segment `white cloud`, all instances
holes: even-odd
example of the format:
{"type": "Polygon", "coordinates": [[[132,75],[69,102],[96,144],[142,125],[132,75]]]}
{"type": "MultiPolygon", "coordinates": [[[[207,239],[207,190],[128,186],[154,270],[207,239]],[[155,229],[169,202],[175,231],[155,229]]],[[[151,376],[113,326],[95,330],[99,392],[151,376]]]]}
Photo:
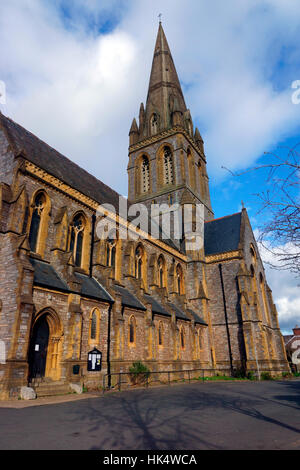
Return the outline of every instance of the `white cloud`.
{"type": "MultiPolygon", "coordinates": [[[[185,93],[186,101],[205,140],[210,178],[221,178],[220,169],[222,165],[234,170],[251,165],[263,151],[268,150],[280,140],[294,131],[299,122],[300,106],[292,105],[290,85],[293,80],[300,79],[299,75],[290,77],[283,65],[293,71],[293,62],[298,63],[299,51],[300,12],[298,0],[217,0],[213,2],[194,0],[187,2],[172,0],[145,2],[138,0],[125,1],[67,0],[12,0],[1,3],[0,30],[0,79],[7,83],[7,105],[0,107],[4,112],[124,195],[127,190],[128,133],[133,116],[137,116],[140,102],[145,102],[159,14],[163,12],[163,23],[185,93]],[[112,18],[119,25],[106,34],[100,34],[99,30],[112,18]],[[68,19],[62,17],[62,7],[68,7],[68,19]]],[[[267,268],[269,279],[278,308],[281,325],[291,327],[299,312],[299,289],[290,274],[271,271],[267,268]]]]}
{"type": "Polygon", "coordinates": [[[7,83],[8,103],[2,110],[115,188],[125,193],[127,182],[126,170],[127,162],[128,132],[133,117],[137,115],[140,103],[146,96],[159,12],[163,12],[163,22],[179,74],[185,89],[186,100],[205,140],[211,177],[218,178],[224,176],[221,166],[237,169],[248,165],[285,135],[293,131],[299,122],[299,108],[291,103],[290,81],[283,91],[277,91],[271,78],[277,70],[276,65],[285,50],[284,60],[288,61],[299,47],[298,43],[300,20],[300,14],[296,1],[238,0],[209,2],[192,0],[187,4],[172,0],[145,2],[137,1],[82,1],[56,0],[52,2],[37,0],[11,1],[1,5],[0,32],[1,55],[0,78],[7,83]],[[107,35],[96,34],[98,28],[111,18],[118,19],[119,25],[107,35]],[[68,21],[62,17],[62,7],[68,10],[68,21]]]}

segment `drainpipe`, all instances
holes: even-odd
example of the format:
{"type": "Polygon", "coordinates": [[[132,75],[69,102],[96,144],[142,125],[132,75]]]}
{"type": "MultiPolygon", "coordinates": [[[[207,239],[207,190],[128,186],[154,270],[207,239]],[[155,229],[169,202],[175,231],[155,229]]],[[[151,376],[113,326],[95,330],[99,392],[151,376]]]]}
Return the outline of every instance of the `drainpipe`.
{"type": "Polygon", "coordinates": [[[90,258],[89,276],[92,277],[93,271],[93,261],[94,243],[95,226],[96,220],[96,216],[94,213],[92,216],[92,224],[91,239],[90,258]]]}
{"type": "Polygon", "coordinates": [[[109,305],[108,316],[108,324],[107,343],[107,364],[108,384],[109,389],[111,386],[111,378],[110,373],[111,373],[110,354],[111,334],[111,315],[112,307],[112,303],[111,301],[109,305]]]}
{"type": "Polygon", "coordinates": [[[232,377],[233,375],[233,369],[232,352],[231,348],[230,335],[228,321],[227,311],[225,293],[224,284],[223,279],[222,266],[221,264],[217,265],[219,266],[220,276],[222,289],[223,299],[224,310],[225,316],[226,327],[228,344],[229,352],[230,364],[231,372],[232,377]]]}

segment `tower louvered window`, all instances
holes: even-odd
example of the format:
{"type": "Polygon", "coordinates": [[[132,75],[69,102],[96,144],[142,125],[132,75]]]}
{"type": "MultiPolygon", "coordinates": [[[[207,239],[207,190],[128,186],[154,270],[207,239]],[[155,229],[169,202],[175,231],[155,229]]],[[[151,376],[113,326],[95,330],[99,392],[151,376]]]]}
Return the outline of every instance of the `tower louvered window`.
{"type": "Polygon", "coordinates": [[[150,172],[149,161],[147,157],[145,156],[143,156],[142,163],[142,192],[148,192],[150,189],[150,172]]]}
{"type": "Polygon", "coordinates": [[[164,180],[165,184],[173,184],[174,182],[173,162],[172,152],[171,151],[169,147],[165,147],[164,150],[164,180]]]}
{"type": "Polygon", "coordinates": [[[151,118],[150,125],[150,129],[151,135],[154,135],[158,133],[158,119],[157,114],[154,113],[151,118]]]}

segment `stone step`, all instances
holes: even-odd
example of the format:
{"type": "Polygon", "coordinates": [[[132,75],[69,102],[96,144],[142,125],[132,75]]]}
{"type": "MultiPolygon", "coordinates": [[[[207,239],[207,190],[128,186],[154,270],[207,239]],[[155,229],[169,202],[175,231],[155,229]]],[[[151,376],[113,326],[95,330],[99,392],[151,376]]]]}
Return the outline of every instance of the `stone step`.
{"type": "Polygon", "coordinates": [[[71,393],[73,393],[69,385],[67,384],[63,384],[65,385],[55,385],[39,387],[35,389],[38,398],[39,397],[53,396],[60,395],[65,395],[71,393]]]}

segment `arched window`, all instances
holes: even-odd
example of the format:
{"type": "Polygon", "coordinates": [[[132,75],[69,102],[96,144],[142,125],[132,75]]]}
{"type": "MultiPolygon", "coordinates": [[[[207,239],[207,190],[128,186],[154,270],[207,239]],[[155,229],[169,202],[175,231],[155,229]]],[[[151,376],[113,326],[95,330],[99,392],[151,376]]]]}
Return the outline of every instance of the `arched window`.
{"type": "Polygon", "coordinates": [[[44,193],[38,193],[35,198],[34,202],[32,215],[30,228],[29,235],[29,242],[31,252],[36,252],[37,250],[40,233],[41,225],[42,218],[45,212],[46,200],[44,193]]]}
{"type": "Polygon", "coordinates": [[[91,313],[90,318],[90,332],[89,339],[95,342],[95,340],[99,342],[100,332],[100,313],[98,309],[94,309],[91,313]]]}
{"type": "Polygon", "coordinates": [[[163,326],[162,322],[159,322],[158,329],[158,344],[159,346],[163,346],[163,326]]]}
{"type": "Polygon", "coordinates": [[[256,264],[257,259],[256,257],[256,253],[254,248],[251,244],[250,249],[251,261],[254,267],[256,264]]]}
{"type": "Polygon", "coordinates": [[[202,333],[201,329],[198,329],[198,342],[199,350],[200,352],[203,348],[202,333]]]}
{"type": "Polygon", "coordinates": [[[174,182],[173,162],[173,158],[171,150],[168,146],[164,146],[163,157],[164,177],[164,183],[167,184],[173,184],[174,182]]]}
{"type": "Polygon", "coordinates": [[[159,287],[161,288],[165,287],[165,279],[164,281],[165,275],[165,264],[164,260],[162,256],[160,256],[158,260],[158,275],[159,287]]]}
{"type": "Polygon", "coordinates": [[[129,343],[131,344],[135,344],[136,338],[136,324],[135,317],[133,316],[131,316],[129,322],[129,343]]]}
{"type": "Polygon", "coordinates": [[[106,265],[109,267],[115,267],[116,253],[116,240],[109,238],[107,241],[107,246],[106,261],[106,265]]]}
{"type": "Polygon", "coordinates": [[[82,214],[77,214],[74,218],[72,223],[70,227],[70,238],[69,249],[73,254],[74,261],[76,266],[81,267],[82,259],[83,242],[84,234],[85,222],[84,218],[82,214]]]}
{"type": "Polygon", "coordinates": [[[136,279],[142,279],[142,272],[143,254],[143,250],[141,246],[138,246],[135,253],[135,275],[136,279]]]}
{"type": "Polygon", "coordinates": [[[91,323],[90,334],[90,338],[94,340],[96,339],[97,327],[97,315],[95,311],[92,314],[91,323]]]}
{"type": "Polygon", "coordinates": [[[176,270],[176,285],[178,294],[182,295],[184,293],[183,288],[183,274],[181,266],[178,263],[176,270]]]}
{"type": "Polygon", "coordinates": [[[142,193],[146,193],[146,192],[150,191],[150,170],[149,161],[148,157],[144,155],[142,158],[141,169],[141,187],[142,193]]]}
{"type": "Polygon", "coordinates": [[[180,343],[181,349],[185,349],[185,338],[184,329],[185,328],[181,327],[180,332],[180,343]]]}
{"type": "Polygon", "coordinates": [[[158,133],[158,117],[156,113],[155,113],[151,116],[150,123],[150,134],[153,135],[154,135],[158,133]]]}

